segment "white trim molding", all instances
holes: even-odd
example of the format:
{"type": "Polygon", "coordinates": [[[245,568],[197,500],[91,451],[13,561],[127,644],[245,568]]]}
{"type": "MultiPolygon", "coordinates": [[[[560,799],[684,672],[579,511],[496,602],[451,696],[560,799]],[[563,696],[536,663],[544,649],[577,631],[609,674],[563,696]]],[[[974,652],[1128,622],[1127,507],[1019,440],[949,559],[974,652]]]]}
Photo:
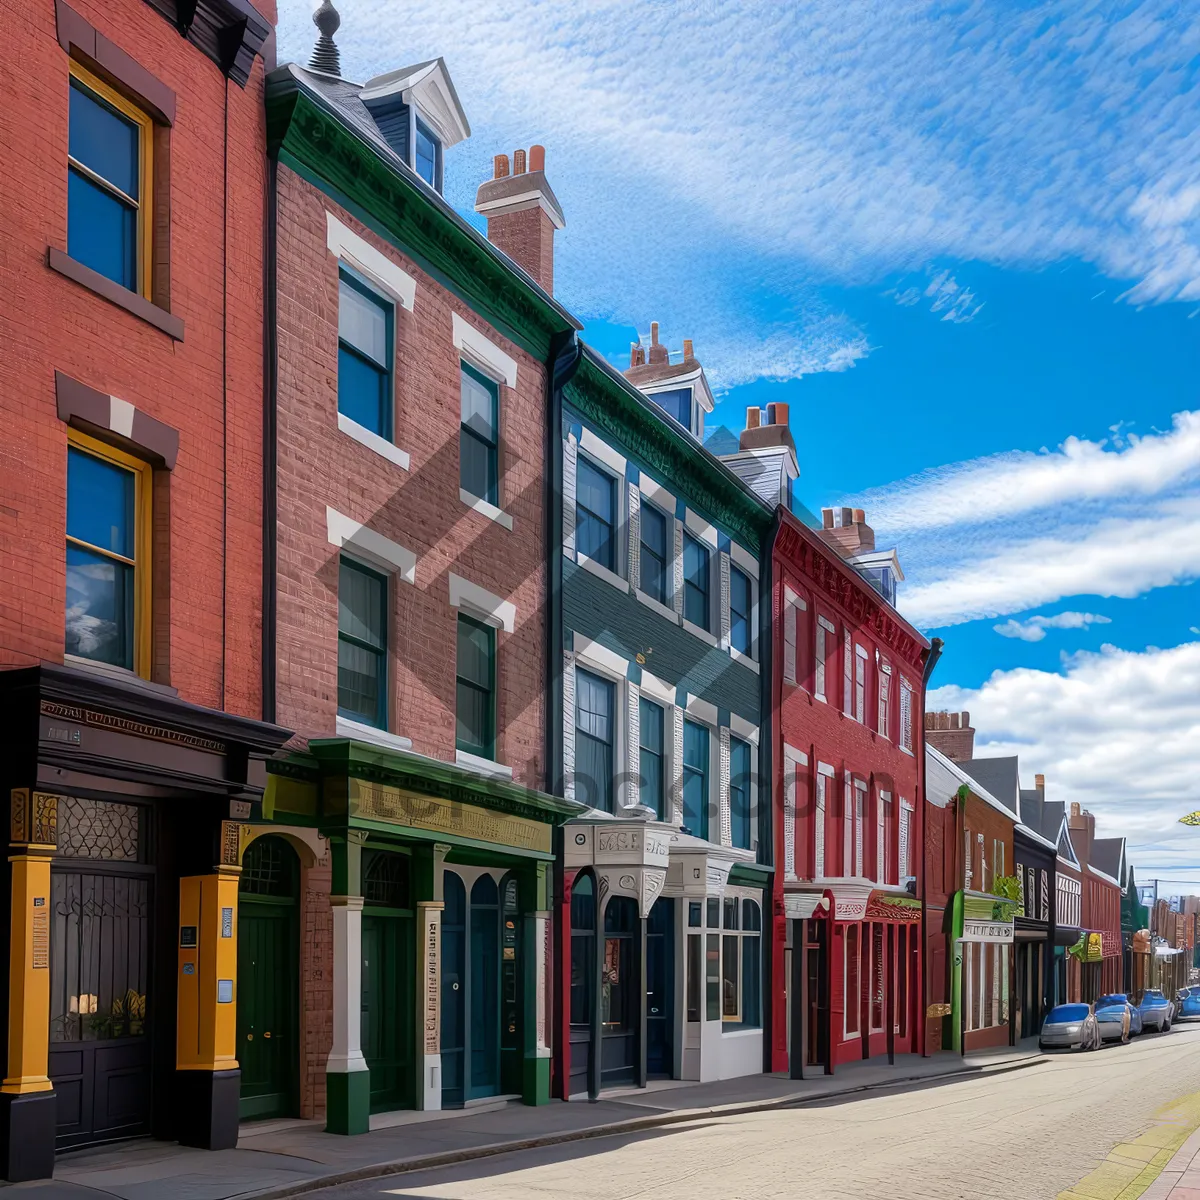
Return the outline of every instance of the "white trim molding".
{"type": "Polygon", "coordinates": [[[408,751],[412,749],[411,739],[338,715],[336,718],[335,729],[337,736],[377,745],[394,750],[408,751]]]}
{"type": "Polygon", "coordinates": [[[760,731],[757,725],[735,713],[730,712],[730,728],[733,734],[744,741],[757,745],[759,741],[760,731]]]}
{"type": "Polygon", "coordinates": [[[451,607],[464,609],[471,615],[509,633],[514,631],[517,607],[510,601],[503,599],[452,572],[449,575],[449,594],[451,607]]]}
{"type": "Polygon", "coordinates": [[[517,383],[517,362],[508,354],[457,313],[452,313],[452,331],[453,343],[463,357],[472,365],[497,381],[515,389],[517,383]]]}
{"type": "Polygon", "coordinates": [[[576,661],[622,679],[627,677],[629,663],[626,659],[597,642],[585,638],[577,634],[574,638],[574,656],[576,661]]]}
{"type": "Polygon", "coordinates": [[[677,690],[675,686],[666,683],[643,668],[641,675],[640,690],[657,702],[668,705],[676,705],[677,690]]]}
{"type": "Polygon", "coordinates": [[[715,728],[718,724],[718,711],[717,706],[688,692],[686,708],[688,716],[698,720],[715,728]]]}
{"type": "Polygon", "coordinates": [[[488,759],[456,749],[455,764],[485,776],[511,779],[513,775],[512,767],[493,760],[488,759]]]}
{"type": "Polygon", "coordinates": [[[356,422],[344,414],[338,412],[338,429],[342,433],[406,471],[410,469],[410,455],[391,442],[356,422]]]}
{"type": "Polygon", "coordinates": [[[760,577],[758,560],[749,552],[735,542],[730,542],[730,557],[735,565],[756,580],[760,577]]]}
{"type": "Polygon", "coordinates": [[[708,544],[711,549],[716,550],[718,543],[718,537],[716,528],[689,508],[685,508],[684,527],[694,536],[708,544]]]}
{"type": "Polygon", "coordinates": [[[513,527],[513,520],[512,516],[493,504],[468,492],[460,486],[460,501],[469,508],[506,529],[511,531],[513,527]]]}
{"type": "Polygon", "coordinates": [[[388,573],[395,573],[406,582],[415,583],[416,554],[327,505],[327,541],[333,546],[347,550],[388,573]]]}
{"type": "Polygon", "coordinates": [[[579,448],[606,468],[623,478],[626,470],[626,458],[606,443],[591,430],[585,426],[581,430],[579,441],[579,448]]]}
{"type": "Polygon", "coordinates": [[[639,472],[639,481],[638,486],[643,496],[662,511],[669,519],[673,519],[676,511],[677,505],[676,497],[664,487],[643,472],[639,472]]]}
{"type": "Polygon", "coordinates": [[[382,289],[398,304],[409,311],[413,311],[415,302],[416,280],[383,253],[343,223],[331,212],[327,211],[327,247],[329,252],[358,271],[382,289]]]}

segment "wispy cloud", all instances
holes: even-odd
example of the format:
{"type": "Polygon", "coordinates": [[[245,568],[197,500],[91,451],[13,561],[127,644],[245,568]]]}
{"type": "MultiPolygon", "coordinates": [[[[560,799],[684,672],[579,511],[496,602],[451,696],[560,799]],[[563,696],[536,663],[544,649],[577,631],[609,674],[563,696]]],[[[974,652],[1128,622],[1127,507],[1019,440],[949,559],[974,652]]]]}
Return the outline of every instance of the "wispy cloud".
{"type": "Polygon", "coordinates": [[[910,283],[898,285],[885,293],[893,298],[896,303],[904,307],[911,307],[919,304],[924,300],[930,300],[929,309],[932,314],[940,314],[940,320],[960,324],[968,323],[975,318],[984,306],[984,302],[978,300],[974,291],[958,282],[949,270],[936,271],[930,268],[926,271],[930,281],[923,285],[910,283]]]}
{"type": "Polygon", "coordinates": [[[1095,624],[1111,624],[1111,618],[1103,615],[1073,611],[1066,611],[1050,616],[1036,615],[1023,620],[1011,619],[994,627],[995,632],[1005,637],[1030,642],[1038,642],[1045,639],[1047,629],[1086,629],[1095,624]]]}
{"type": "MultiPolygon", "coordinates": [[[[543,0],[451,0],[345,0],[338,39],[348,75],[359,78],[444,53],[476,133],[447,158],[448,197],[467,212],[493,153],[537,140],[548,145],[548,169],[569,221],[559,241],[560,294],[582,314],[644,323],[650,310],[704,338],[750,322],[746,288],[774,297],[785,312],[825,283],[869,283],[946,259],[1034,266],[1076,255],[1115,279],[1132,281],[1135,302],[1200,297],[1200,248],[1193,180],[1200,177],[1193,85],[1200,30],[1184,6],[1160,0],[1121,9],[1056,0],[1031,6],[936,6],[924,0],[818,0],[800,7],[749,0],[737,5],[663,5],[655,0],[587,0],[564,11],[543,0]]],[[[304,59],[312,43],[311,0],[281,0],[280,55],[304,59]]],[[[978,301],[930,296],[948,320],[962,319],[978,301]]],[[[801,349],[791,361],[844,361],[801,349]]]]}
{"type": "Polygon", "coordinates": [[[1169,649],[1136,653],[1109,647],[1098,653],[1082,653],[1069,657],[1061,673],[1024,669],[994,673],[978,690],[944,686],[929,693],[928,708],[970,711],[977,733],[975,753],[981,757],[1019,754],[1023,778],[1030,781],[1034,773],[1046,774],[1049,799],[1079,803],[1097,813],[1105,834],[1127,836],[1133,861],[1141,868],[1152,867],[1167,873],[1185,863],[1200,864],[1200,834],[1178,824],[1178,818],[1196,807],[1195,747],[1200,737],[1200,641],[1169,649]]]}

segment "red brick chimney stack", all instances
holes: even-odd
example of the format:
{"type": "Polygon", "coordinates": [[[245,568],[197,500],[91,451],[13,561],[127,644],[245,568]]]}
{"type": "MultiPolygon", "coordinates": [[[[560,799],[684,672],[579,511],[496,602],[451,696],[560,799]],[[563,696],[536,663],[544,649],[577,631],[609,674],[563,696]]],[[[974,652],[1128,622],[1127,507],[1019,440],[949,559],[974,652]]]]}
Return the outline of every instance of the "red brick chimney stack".
{"type": "Polygon", "coordinates": [[[565,226],[565,219],[558,201],[545,178],[545,148],[535,144],[528,150],[518,149],[513,152],[511,175],[507,155],[495,155],[493,178],[484,182],[478,190],[475,209],[488,220],[488,240],[521,267],[548,293],[553,294],[554,270],[554,233],[565,226]]]}
{"type": "Polygon", "coordinates": [[[784,403],[773,403],[768,405],[765,411],[755,407],[747,409],[746,427],[738,438],[740,451],[785,447],[795,453],[795,446],[789,426],[789,406],[784,403]]]}
{"type": "Polygon", "coordinates": [[[951,713],[942,711],[925,713],[925,737],[927,742],[953,762],[964,762],[973,759],[975,730],[971,727],[969,711],[951,713]]]}
{"type": "Polygon", "coordinates": [[[875,551],[875,532],[865,521],[864,509],[839,508],[822,508],[823,527],[820,532],[823,538],[847,558],[875,551]]]}

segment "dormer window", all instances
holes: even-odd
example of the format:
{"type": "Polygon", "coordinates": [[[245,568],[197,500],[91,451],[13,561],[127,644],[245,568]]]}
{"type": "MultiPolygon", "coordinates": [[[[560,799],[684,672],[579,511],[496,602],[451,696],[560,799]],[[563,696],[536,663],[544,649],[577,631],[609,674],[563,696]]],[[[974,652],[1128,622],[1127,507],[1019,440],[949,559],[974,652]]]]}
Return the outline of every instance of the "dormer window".
{"type": "Polygon", "coordinates": [[[415,119],[415,171],[432,187],[441,192],[441,144],[430,128],[418,115],[415,119]]]}
{"type": "Polygon", "coordinates": [[[650,393],[650,399],[688,431],[693,432],[692,409],[693,389],[688,387],[650,393]]]}

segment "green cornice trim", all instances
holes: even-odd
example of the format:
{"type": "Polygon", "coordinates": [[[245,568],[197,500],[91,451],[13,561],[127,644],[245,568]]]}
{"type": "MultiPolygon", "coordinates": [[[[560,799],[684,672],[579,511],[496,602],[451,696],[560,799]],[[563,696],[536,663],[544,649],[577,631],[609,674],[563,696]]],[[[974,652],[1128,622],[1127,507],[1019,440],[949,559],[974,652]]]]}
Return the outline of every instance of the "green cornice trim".
{"type": "Polygon", "coordinates": [[[731,869],[728,879],[729,884],[745,886],[765,887],[769,884],[774,872],[772,867],[766,864],[750,863],[735,863],[731,869]]]}
{"type": "Polygon", "coordinates": [[[585,811],[585,805],[521,786],[508,780],[487,778],[457,766],[401,751],[395,751],[343,738],[312,740],[308,749],[319,765],[320,773],[325,778],[339,775],[397,787],[412,792],[485,807],[512,815],[558,825],[585,811]]]}
{"type": "Polygon", "coordinates": [[[759,556],[774,513],[748,490],[726,466],[683,433],[671,429],[663,417],[655,413],[640,392],[599,359],[595,352],[586,346],[579,368],[565,388],[565,400],[594,426],[617,441],[696,511],[707,516],[732,539],[759,556]]]}
{"type": "Polygon", "coordinates": [[[270,150],[306,167],[324,184],[342,194],[370,218],[375,229],[443,277],[482,316],[544,362],[548,357],[553,336],[579,327],[578,323],[502,260],[498,252],[464,220],[389,163],[340,119],[324,100],[304,88],[294,75],[281,69],[269,79],[266,97],[268,142],[270,150]]]}

